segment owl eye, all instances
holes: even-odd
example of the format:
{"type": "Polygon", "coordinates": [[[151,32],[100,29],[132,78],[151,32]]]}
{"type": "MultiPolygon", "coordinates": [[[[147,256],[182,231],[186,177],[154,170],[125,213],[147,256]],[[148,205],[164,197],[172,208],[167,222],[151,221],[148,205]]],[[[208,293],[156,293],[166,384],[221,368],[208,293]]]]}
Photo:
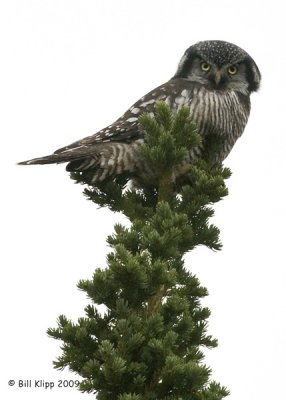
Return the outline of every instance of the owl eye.
{"type": "Polygon", "coordinates": [[[238,72],[238,68],[235,66],[230,66],[228,69],[228,70],[229,75],[234,75],[238,72]]]}
{"type": "Polygon", "coordinates": [[[201,69],[203,72],[207,72],[210,71],[211,67],[210,64],[206,63],[207,62],[202,62],[200,65],[201,69]]]}

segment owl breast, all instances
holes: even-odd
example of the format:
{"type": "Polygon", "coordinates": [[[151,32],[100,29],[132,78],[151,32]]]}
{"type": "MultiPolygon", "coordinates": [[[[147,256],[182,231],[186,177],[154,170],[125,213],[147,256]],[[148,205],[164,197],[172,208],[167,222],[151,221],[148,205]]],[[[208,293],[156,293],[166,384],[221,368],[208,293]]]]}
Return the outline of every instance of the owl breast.
{"type": "MultiPolygon", "coordinates": [[[[203,87],[195,87],[190,95],[190,111],[193,119],[197,126],[199,132],[206,142],[209,135],[217,135],[223,138],[223,144],[221,150],[216,156],[216,161],[221,162],[226,158],[238,138],[242,135],[248,119],[250,111],[250,105],[249,96],[231,90],[227,91],[212,91],[202,86],[203,87]]],[[[200,156],[203,149],[203,147],[195,151],[190,152],[191,162],[195,157],[200,156]]]]}
{"type": "Polygon", "coordinates": [[[214,134],[239,137],[242,133],[247,122],[250,110],[248,98],[247,96],[239,94],[233,91],[226,91],[222,92],[218,91],[211,91],[203,87],[198,88],[194,88],[193,92],[190,96],[190,109],[192,117],[196,123],[199,131],[202,136],[208,135],[214,133],[214,134]]]}

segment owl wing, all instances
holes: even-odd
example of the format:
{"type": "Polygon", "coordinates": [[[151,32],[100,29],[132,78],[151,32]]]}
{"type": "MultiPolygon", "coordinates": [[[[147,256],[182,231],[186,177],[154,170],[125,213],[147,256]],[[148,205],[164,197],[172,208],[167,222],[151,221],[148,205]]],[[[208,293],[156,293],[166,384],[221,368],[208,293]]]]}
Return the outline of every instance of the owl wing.
{"type": "Polygon", "coordinates": [[[128,111],[124,115],[115,122],[107,127],[92,135],[79,140],[69,145],[59,149],[54,152],[54,154],[61,154],[65,152],[97,145],[102,143],[111,142],[123,142],[127,143],[140,138],[143,136],[139,129],[138,118],[134,119],[129,118],[129,120],[124,118],[128,111]]]}
{"type": "Polygon", "coordinates": [[[170,81],[156,88],[144,96],[125,112],[123,116],[107,127],[92,135],[79,140],[67,146],[61,148],[57,150],[52,154],[48,156],[38,158],[18,163],[23,165],[38,164],[46,164],[67,162],[82,159],[85,157],[97,157],[98,149],[105,143],[119,142],[124,143],[131,143],[144,137],[144,133],[140,128],[138,120],[139,115],[145,112],[154,115],[155,109],[155,105],[158,100],[163,100],[173,107],[182,104],[189,103],[190,97],[183,95],[189,82],[183,79],[171,79],[170,81]]]}
{"type": "Polygon", "coordinates": [[[144,112],[154,114],[155,106],[156,101],[166,99],[169,94],[169,90],[174,84],[171,80],[153,90],[144,96],[130,107],[121,117],[112,124],[92,135],[79,140],[65,147],[56,150],[54,154],[58,154],[78,148],[95,145],[100,143],[109,142],[123,142],[128,143],[144,137],[143,133],[140,128],[137,117],[144,112]]]}

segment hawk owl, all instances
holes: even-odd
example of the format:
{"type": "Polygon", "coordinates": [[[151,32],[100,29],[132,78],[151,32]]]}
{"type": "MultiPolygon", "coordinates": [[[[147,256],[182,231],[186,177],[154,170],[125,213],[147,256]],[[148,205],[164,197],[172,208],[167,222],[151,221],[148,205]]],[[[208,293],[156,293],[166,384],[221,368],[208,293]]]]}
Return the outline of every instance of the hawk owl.
{"type": "MultiPolygon", "coordinates": [[[[208,139],[212,135],[217,135],[222,138],[222,145],[216,156],[216,161],[221,162],[227,157],[236,141],[242,134],[246,125],[250,111],[250,94],[258,90],[260,84],[261,74],[256,64],[246,51],[231,43],[217,40],[198,42],[187,49],[180,61],[175,75],[167,82],[148,93],[127,110],[121,117],[112,124],[96,133],[57,150],[51,155],[26,161],[19,163],[25,165],[36,164],[67,163],[67,171],[89,172],[90,185],[125,174],[145,183],[152,181],[154,172],[151,165],[147,165],[140,155],[139,148],[144,141],[144,134],[138,121],[139,115],[144,112],[154,115],[155,103],[159,100],[164,100],[175,112],[182,104],[190,107],[191,115],[203,139],[202,144],[197,149],[190,149],[186,163],[190,164],[202,156],[208,139]]],[[[176,179],[186,172],[185,165],[176,169],[176,179]]]]}

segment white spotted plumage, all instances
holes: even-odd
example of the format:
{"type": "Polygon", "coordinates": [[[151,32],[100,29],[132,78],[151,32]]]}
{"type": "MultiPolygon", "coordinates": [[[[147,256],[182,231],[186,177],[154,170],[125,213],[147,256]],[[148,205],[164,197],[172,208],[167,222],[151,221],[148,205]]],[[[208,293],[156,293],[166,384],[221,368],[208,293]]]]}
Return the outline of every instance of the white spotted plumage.
{"type": "Polygon", "coordinates": [[[204,41],[196,44],[187,49],[180,62],[176,74],[170,80],[142,97],[120,117],[117,121],[93,135],[84,138],[60,149],[51,155],[26,161],[19,164],[43,164],[68,162],[67,171],[89,172],[89,184],[95,184],[106,179],[111,179],[123,173],[135,178],[146,182],[153,181],[154,175],[152,165],[146,165],[139,154],[138,149],[144,141],[144,134],[138,122],[138,116],[145,111],[154,117],[155,105],[158,100],[163,100],[175,111],[183,105],[188,105],[193,119],[203,139],[203,143],[198,149],[190,149],[189,155],[181,167],[176,169],[176,178],[186,172],[185,164],[190,163],[203,154],[209,135],[215,134],[223,137],[223,148],[216,156],[217,161],[222,162],[229,153],[239,136],[243,133],[250,111],[250,94],[258,89],[260,82],[260,72],[254,61],[244,50],[233,44],[222,41],[204,41]],[[235,76],[228,72],[230,67],[235,67],[235,76]],[[201,67],[202,63],[208,67],[206,72],[201,67]]]}

